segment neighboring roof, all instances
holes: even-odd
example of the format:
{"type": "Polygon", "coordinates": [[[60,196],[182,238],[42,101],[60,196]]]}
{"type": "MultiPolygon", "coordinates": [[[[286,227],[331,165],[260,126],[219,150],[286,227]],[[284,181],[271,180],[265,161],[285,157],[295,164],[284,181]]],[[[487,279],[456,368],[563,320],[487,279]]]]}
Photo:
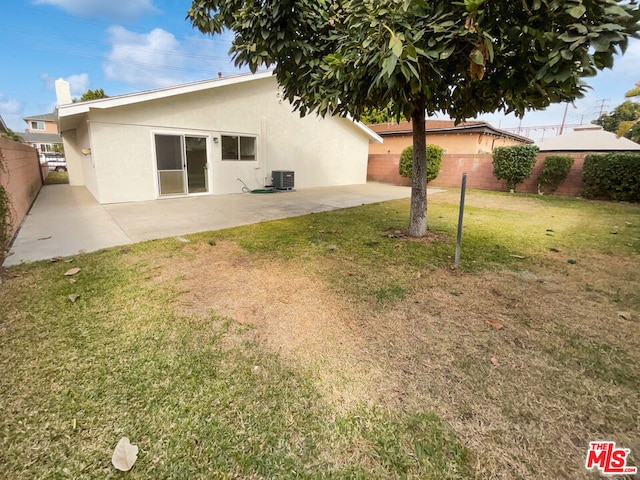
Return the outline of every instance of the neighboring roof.
{"type": "MultiPolygon", "coordinates": [[[[477,133],[495,136],[501,138],[505,138],[524,143],[533,143],[532,139],[496,128],[484,121],[474,121],[462,122],[456,125],[454,120],[435,120],[429,119],[425,121],[426,135],[436,133],[440,134],[453,133],[477,133]]],[[[370,125],[368,127],[384,138],[386,136],[399,136],[412,135],[412,122],[400,122],[398,123],[389,123],[370,125]]]]}
{"type": "Polygon", "coordinates": [[[0,134],[3,133],[8,133],[9,128],[7,126],[2,118],[1,114],[0,116],[0,134]]]}
{"type": "MultiPolygon", "coordinates": [[[[69,104],[58,105],[58,116],[60,131],[65,130],[63,119],[87,113],[92,109],[107,109],[161,99],[179,95],[192,93],[273,77],[273,70],[268,70],[252,74],[242,74],[225,77],[220,77],[212,79],[184,84],[106,98],[69,104]]],[[[362,123],[348,119],[375,142],[382,143],[382,138],[362,123]]]]}
{"type": "Polygon", "coordinates": [[[574,127],[574,131],[546,139],[537,144],[541,151],[546,152],[550,151],[567,152],[581,151],[596,152],[623,151],[640,151],[640,144],[634,142],[623,137],[619,138],[613,133],[605,131],[601,126],[590,124],[574,127]]]}
{"type": "Polygon", "coordinates": [[[53,113],[44,114],[25,117],[24,118],[25,121],[37,120],[44,121],[51,121],[56,122],[57,120],[57,115],[54,111],[53,113]]]}
{"type": "Polygon", "coordinates": [[[38,133],[25,131],[25,132],[16,133],[26,142],[33,143],[50,143],[48,144],[62,143],[61,136],[57,134],[45,133],[38,133]]]}

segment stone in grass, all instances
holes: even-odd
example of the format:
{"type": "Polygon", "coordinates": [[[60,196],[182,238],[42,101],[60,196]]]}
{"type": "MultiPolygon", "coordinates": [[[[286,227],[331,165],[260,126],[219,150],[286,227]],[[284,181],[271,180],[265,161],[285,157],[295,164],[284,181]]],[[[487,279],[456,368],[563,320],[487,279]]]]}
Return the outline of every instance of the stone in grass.
{"type": "Polygon", "coordinates": [[[576,259],[570,258],[566,261],[570,264],[575,264],[577,263],[576,259]]]}
{"type": "Polygon", "coordinates": [[[557,247],[550,247],[550,249],[549,250],[553,252],[557,252],[556,253],[560,251],[557,247]]]}
{"type": "Polygon", "coordinates": [[[69,300],[73,303],[75,303],[80,297],[80,295],[76,294],[70,294],[72,295],[68,295],[69,300]]]}

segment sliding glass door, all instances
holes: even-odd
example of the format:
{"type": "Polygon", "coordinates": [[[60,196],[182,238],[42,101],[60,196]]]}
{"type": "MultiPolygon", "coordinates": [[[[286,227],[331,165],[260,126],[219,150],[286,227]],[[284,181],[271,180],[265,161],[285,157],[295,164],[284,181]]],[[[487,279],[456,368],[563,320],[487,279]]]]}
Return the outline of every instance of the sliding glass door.
{"type": "Polygon", "coordinates": [[[158,178],[159,196],[176,195],[182,195],[194,193],[208,193],[207,157],[206,137],[198,137],[194,136],[155,134],[155,141],[156,159],[158,178]]]}

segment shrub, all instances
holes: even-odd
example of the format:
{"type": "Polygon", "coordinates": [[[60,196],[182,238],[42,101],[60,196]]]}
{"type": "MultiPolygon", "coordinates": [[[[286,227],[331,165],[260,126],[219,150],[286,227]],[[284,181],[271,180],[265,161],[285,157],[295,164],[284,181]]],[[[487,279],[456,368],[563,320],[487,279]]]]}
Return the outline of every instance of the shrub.
{"type": "Polygon", "coordinates": [[[573,158],[566,156],[550,155],[545,158],[543,168],[541,174],[538,179],[538,190],[541,194],[544,187],[550,187],[551,191],[555,191],[558,187],[566,178],[574,162],[573,158]]]}
{"type": "MultiPolygon", "coordinates": [[[[427,144],[426,147],[427,175],[427,183],[437,177],[440,171],[443,153],[445,151],[437,145],[427,144]]],[[[404,177],[408,178],[412,178],[413,166],[413,146],[408,146],[402,151],[399,163],[399,174],[404,177]]]]}
{"type": "Polygon", "coordinates": [[[494,174],[498,180],[505,179],[510,192],[514,192],[517,184],[530,177],[539,149],[533,145],[515,145],[517,146],[501,147],[495,148],[493,152],[493,162],[494,174]]]}
{"type": "Polygon", "coordinates": [[[590,155],[585,158],[582,174],[583,188],[582,195],[587,198],[593,198],[623,201],[640,202],[640,154],[622,153],[611,153],[602,155],[590,155]]]}
{"type": "MultiPolygon", "coordinates": [[[[0,266],[4,259],[4,252],[9,242],[9,232],[11,228],[12,213],[11,208],[10,200],[4,187],[0,184],[0,266]]],[[[0,149],[0,174],[7,173],[2,149],[0,149]]]]}

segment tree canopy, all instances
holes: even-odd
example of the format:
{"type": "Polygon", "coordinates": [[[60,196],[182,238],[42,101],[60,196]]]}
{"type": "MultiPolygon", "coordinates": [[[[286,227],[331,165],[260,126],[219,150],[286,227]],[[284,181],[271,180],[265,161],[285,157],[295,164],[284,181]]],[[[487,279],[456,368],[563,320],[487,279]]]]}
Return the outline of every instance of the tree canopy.
{"type": "Polygon", "coordinates": [[[425,155],[424,122],[425,114],[445,113],[459,121],[484,113],[502,111],[522,116],[527,110],[543,108],[555,102],[571,101],[584,95],[587,87],[581,79],[613,64],[614,53],[625,50],[630,36],[637,36],[640,11],[634,2],[610,0],[464,0],[456,1],[394,0],[193,0],[186,17],[202,32],[214,34],[229,28],[236,32],[231,51],[237,65],[248,66],[254,73],[259,67],[272,67],[285,96],[302,115],[309,113],[348,115],[356,119],[372,109],[387,105],[395,119],[411,119],[414,126],[414,152],[415,158],[410,235],[421,236],[426,230],[426,172],[421,167],[425,155]]]}
{"type": "Polygon", "coordinates": [[[11,129],[7,129],[6,133],[2,133],[0,136],[9,140],[11,140],[19,142],[23,142],[24,140],[22,137],[12,130],[11,129]]]}
{"type": "Polygon", "coordinates": [[[94,90],[88,89],[81,97],[79,100],[74,100],[81,102],[99,99],[106,98],[108,98],[108,95],[106,95],[103,89],[96,89],[94,90]]]}
{"type": "Polygon", "coordinates": [[[623,136],[637,142],[640,142],[640,126],[637,121],[640,117],[640,103],[628,100],[617,106],[611,113],[605,113],[591,123],[602,126],[604,130],[618,134],[618,136],[623,136]]]}

